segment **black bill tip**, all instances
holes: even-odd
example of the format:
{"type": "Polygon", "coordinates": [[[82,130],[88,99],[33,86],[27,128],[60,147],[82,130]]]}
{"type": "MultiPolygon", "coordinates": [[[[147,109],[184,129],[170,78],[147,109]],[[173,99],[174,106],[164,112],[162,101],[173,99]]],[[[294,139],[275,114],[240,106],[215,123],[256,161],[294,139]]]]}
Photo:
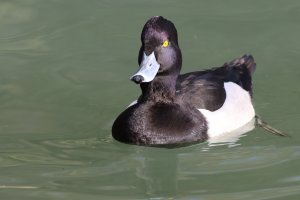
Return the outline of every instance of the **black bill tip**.
{"type": "Polygon", "coordinates": [[[143,76],[139,75],[135,75],[137,76],[134,76],[130,79],[137,84],[140,84],[143,80],[144,82],[144,80],[143,76]]]}

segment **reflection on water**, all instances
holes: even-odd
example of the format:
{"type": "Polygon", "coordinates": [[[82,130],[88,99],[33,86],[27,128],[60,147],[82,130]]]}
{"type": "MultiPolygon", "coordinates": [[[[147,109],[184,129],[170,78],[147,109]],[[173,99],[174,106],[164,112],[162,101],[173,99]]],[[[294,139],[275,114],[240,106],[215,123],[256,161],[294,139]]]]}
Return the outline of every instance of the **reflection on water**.
{"type": "Polygon", "coordinates": [[[212,1],[191,1],[187,3],[179,1],[143,2],[137,0],[123,1],[102,1],[92,0],[87,3],[79,0],[53,1],[30,0],[0,1],[0,4],[0,195],[0,199],[73,199],[98,199],[206,199],[299,199],[300,193],[299,169],[300,165],[299,108],[299,38],[299,1],[291,0],[288,4],[284,1],[229,1],[216,3],[212,1]],[[234,133],[228,138],[216,138],[205,143],[174,149],[142,147],[122,144],[112,139],[110,128],[117,114],[139,95],[140,90],[127,79],[137,67],[137,55],[140,43],[140,30],[148,17],[162,14],[176,23],[180,38],[180,44],[183,54],[183,71],[186,72],[220,65],[224,62],[245,53],[253,53],[258,65],[254,80],[254,100],[256,111],[276,127],[290,134],[292,138],[282,138],[267,134],[263,130],[255,129],[245,134],[252,126],[234,133]]]}
{"type": "Polygon", "coordinates": [[[217,146],[211,147],[206,143],[175,149],[169,149],[133,146],[118,143],[109,138],[84,138],[82,139],[55,139],[31,142],[27,140],[20,141],[18,149],[24,149],[19,152],[12,152],[17,149],[11,144],[7,144],[5,153],[0,154],[2,173],[0,184],[3,190],[29,188],[35,189],[44,188],[50,192],[45,196],[50,199],[55,191],[65,190],[62,194],[72,197],[68,192],[76,191],[80,188],[81,193],[87,193],[96,195],[100,194],[109,199],[126,197],[124,199],[139,198],[161,199],[170,198],[182,199],[189,198],[195,198],[199,195],[206,199],[217,199],[223,196],[229,199],[267,197],[271,194],[275,197],[282,197],[299,194],[299,186],[295,185],[299,183],[298,176],[291,176],[298,172],[292,170],[285,172],[295,162],[299,161],[300,153],[300,146],[279,147],[273,146],[238,146],[231,148],[224,146],[217,146]],[[236,190],[236,183],[242,183],[240,190],[236,190]],[[288,175],[286,179],[283,175],[276,171],[284,172],[288,175]],[[265,184],[270,185],[263,190],[265,184]],[[13,172],[14,179],[10,178],[13,172]],[[223,185],[227,182],[231,183],[223,185]]]}
{"type": "Polygon", "coordinates": [[[226,145],[233,147],[239,145],[237,143],[240,138],[244,136],[243,134],[244,134],[254,129],[255,128],[255,124],[256,122],[254,117],[252,120],[243,126],[229,133],[224,134],[216,137],[210,138],[209,141],[208,141],[211,147],[215,146],[226,145]]]}

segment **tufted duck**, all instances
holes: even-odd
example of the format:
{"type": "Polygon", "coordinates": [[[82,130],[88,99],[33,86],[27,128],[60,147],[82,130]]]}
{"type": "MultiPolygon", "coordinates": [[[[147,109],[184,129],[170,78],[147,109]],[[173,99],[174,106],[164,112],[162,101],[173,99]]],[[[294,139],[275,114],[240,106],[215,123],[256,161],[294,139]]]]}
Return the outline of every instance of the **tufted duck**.
{"type": "Polygon", "coordinates": [[[138,57],[139,69],[130,79],[140,85],[142,93],[136,102],[132,103],[129,107],[118,116],[113,125],[112,130],[113,137],[117,140],[126,143],[151,146],[170,145],[184,145],[199,142],[234,131],[242,127],[252,121],[255,116],[255,112],[252,103],[252,76],[256,67],[255,61],[251,55],[245,55],[230,62],[226,63],[221,67],[179,75],[182,63],[182,58],[181,51],[178,44],[177,31],[172,22],[160,16],[156,16],[148,20],[144,26],[141,35],[141,46],[138,57]]]}

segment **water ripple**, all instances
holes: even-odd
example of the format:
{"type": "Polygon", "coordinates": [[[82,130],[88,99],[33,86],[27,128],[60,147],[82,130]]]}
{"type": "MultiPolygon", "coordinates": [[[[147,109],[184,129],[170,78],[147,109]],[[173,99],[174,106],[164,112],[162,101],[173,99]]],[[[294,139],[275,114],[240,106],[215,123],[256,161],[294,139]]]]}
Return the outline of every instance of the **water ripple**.
{"type": "Polygon", "coordinates": [[[186,176],[187,175],[189,176],[197,174],[215,174],[251,170],[273,166],[286,162],[297,159],[299,159],[300,153],[300,147],[296,146],[292,147],[287,147],[278,149],[273,146],[268,147],[251,147],[247,148],[243,147],[239,148],[236,148],[234,152],[230,152],[226,151],[222,152],[214,152],[195,154],[185,154],[180,156],[179,168],[183,171],[182,175],[186,176]],[[189,162],[189,165],[184,164],[189,162]]]}
{"type": "Polygon", "coordinates": [[[189,195],[183,198],[177,198],[180,199],[198,199],[200,198],[204,200],[213,200],[217,199],[232,200],[241,200],[239,199],[248,200],[254,200],[252,199],[259,200],[273,199],[275,198],[286,197],[283,199],[289,199],[288,196],[299,195],[300,193],[300,185],[295,185],[297,186],[281,187],[267,188],[263,189],[246,191],[240,192],[226,193],[222,193],[203,195],[199,195],[195,196],[189,195]]]}

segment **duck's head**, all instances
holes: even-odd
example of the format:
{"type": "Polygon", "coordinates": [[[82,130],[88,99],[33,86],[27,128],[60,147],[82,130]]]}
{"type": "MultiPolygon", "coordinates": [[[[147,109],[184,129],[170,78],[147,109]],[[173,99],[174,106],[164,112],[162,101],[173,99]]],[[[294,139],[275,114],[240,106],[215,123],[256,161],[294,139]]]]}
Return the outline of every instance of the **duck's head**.
{"type": "Polygon", "coordinates": [[[156,16],[149,19],[144,26],[141,35],[141,40],[142,44],[140,49],[138,58],[139,68],[137,72],[131,77],[131,80],[138,84],[153,81],[156,77],[163,76],[172,76],[177,77],[180,71],[182,62],[182,58],[180,49],[178,43],[177,30],[172,22],[160,16],[156,16]]]}

